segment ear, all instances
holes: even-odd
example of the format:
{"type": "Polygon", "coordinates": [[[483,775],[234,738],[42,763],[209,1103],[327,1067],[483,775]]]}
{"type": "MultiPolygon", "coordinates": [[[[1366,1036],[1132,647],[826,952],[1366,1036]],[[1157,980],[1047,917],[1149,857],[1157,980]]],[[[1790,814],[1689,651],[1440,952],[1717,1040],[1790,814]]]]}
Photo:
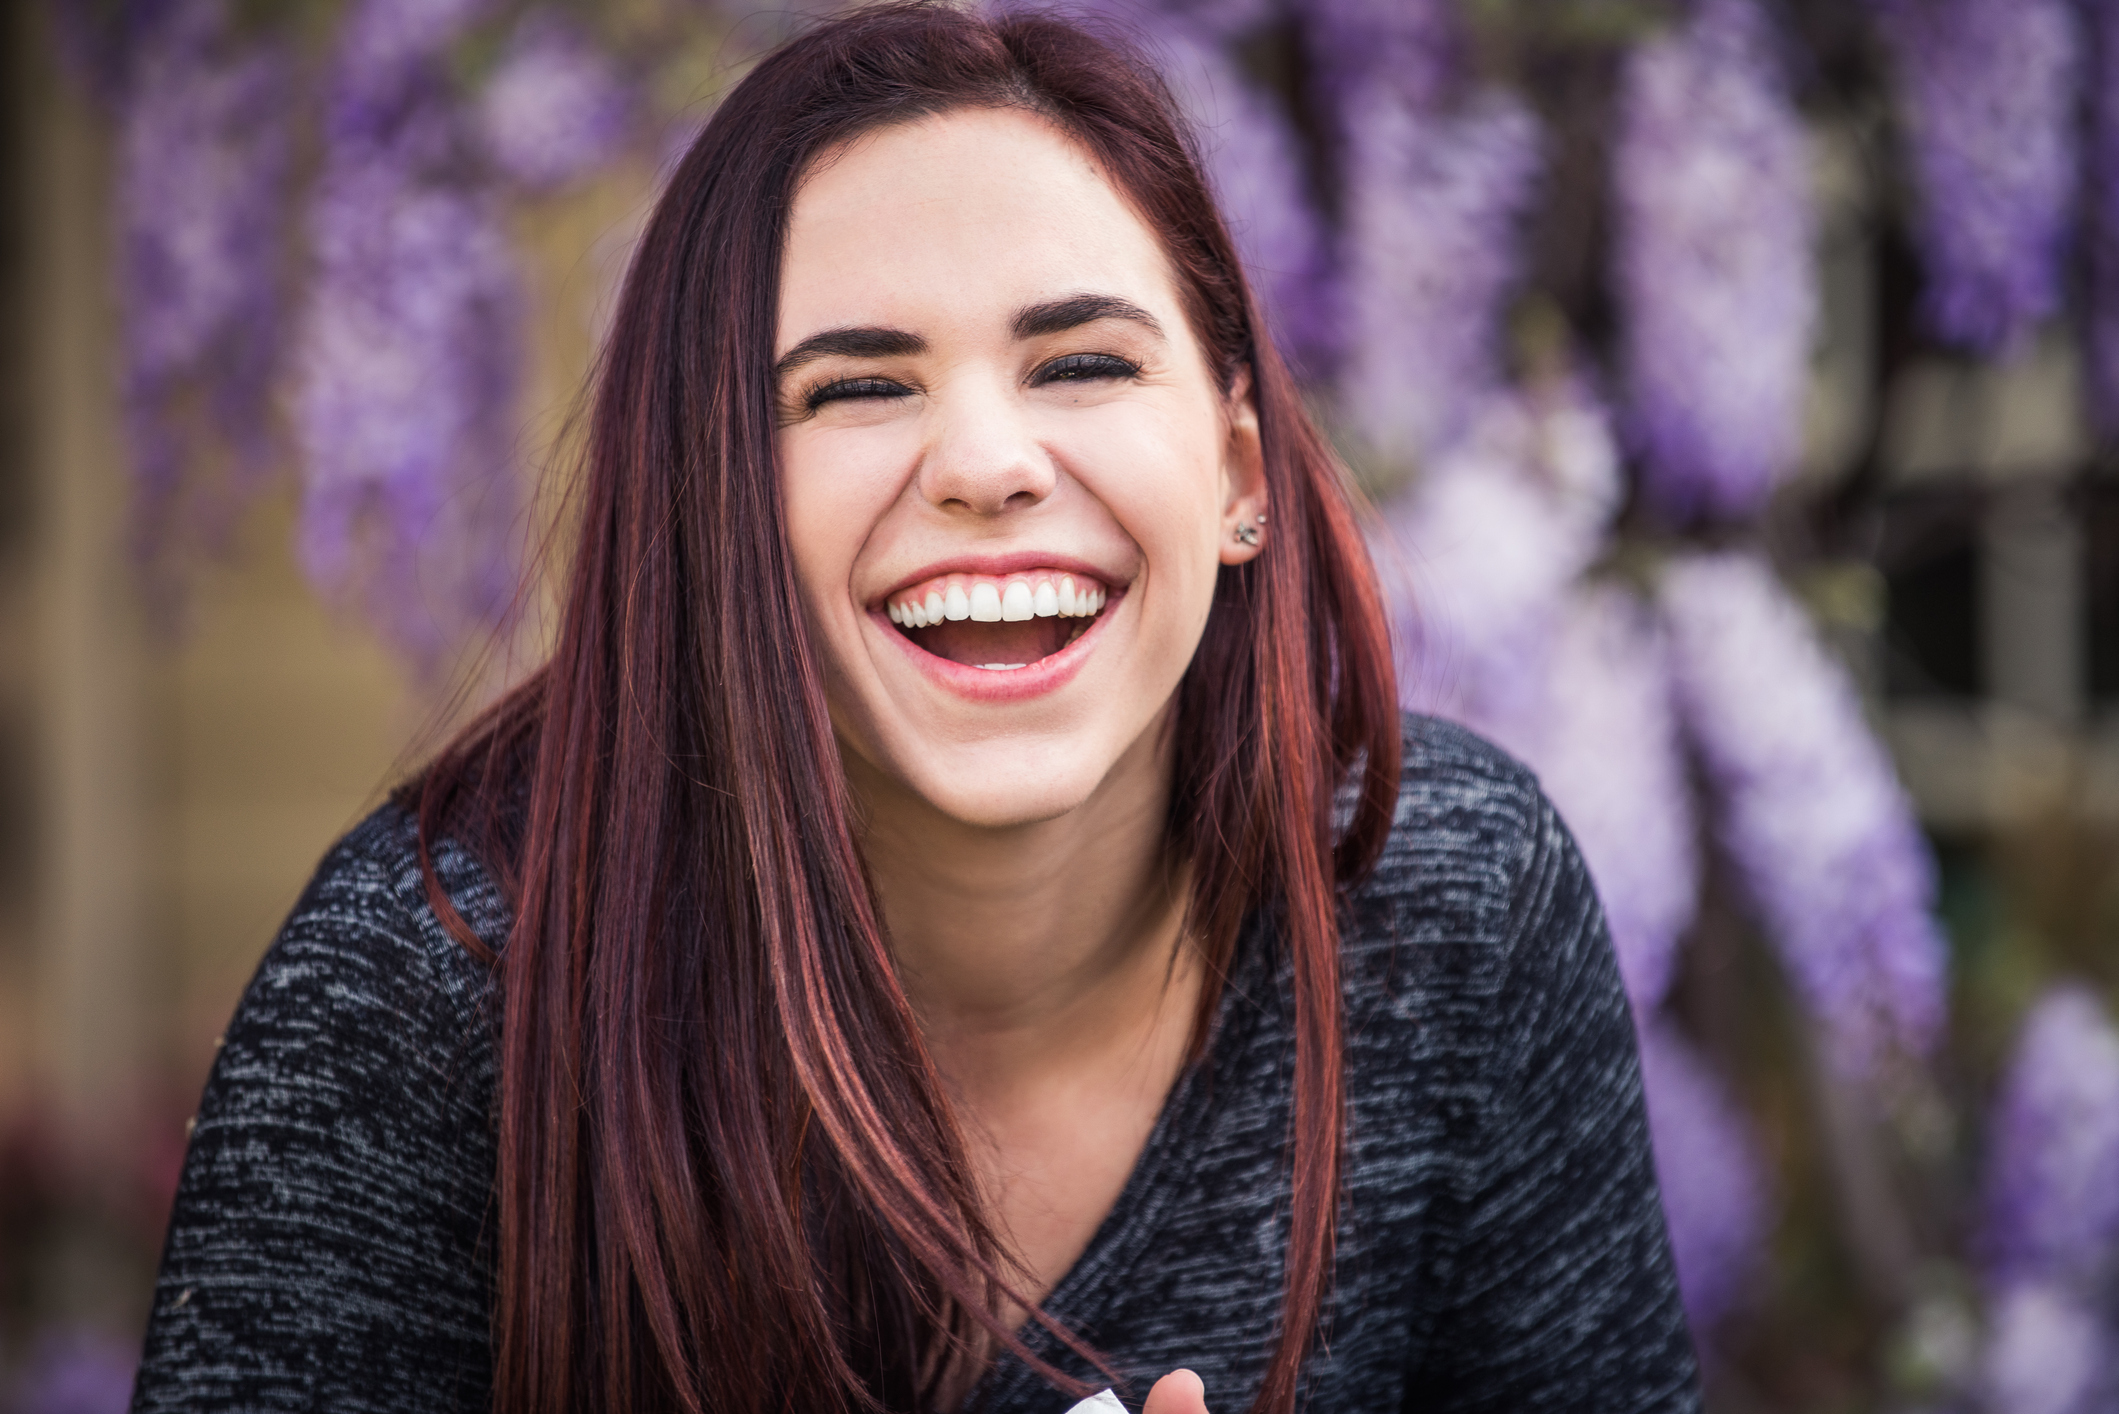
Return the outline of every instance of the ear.
{"type": "Polygon", "coordinates": [[[1250,372],[1248,367],[1240,371],[1227,399],[1224,414],[1227,429],[1221,468],[1221,496],[1222,512],[1219,539],[1220,562],[1225,565],[1244,564],[1261,553],[1268,528],[1261,438],[1250,372]]]}

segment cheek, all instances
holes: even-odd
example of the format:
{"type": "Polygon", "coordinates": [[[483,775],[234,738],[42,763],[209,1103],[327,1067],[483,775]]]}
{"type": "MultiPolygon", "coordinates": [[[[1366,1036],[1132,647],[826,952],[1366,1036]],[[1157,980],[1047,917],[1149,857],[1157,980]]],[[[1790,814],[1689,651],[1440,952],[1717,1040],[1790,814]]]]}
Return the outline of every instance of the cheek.
{"type": "Polygon", "coordinates": [[[1144,551],[1155,588],[1165,593],[1174,591],[1182,598],[1210,599],[1218,562],[1218,532],[1221,496],[1219,448],[1189,419],[1156,419],[1130,429],[1133,435],[1113,438],[1095,451],[1098,474],[1091,488],[1144,551]]]}
{"type": "Polygon", "coordinates": [[[809,614],[829,628],[853,608],[849,590],[854,564],[874,529],[895,500],[903,482],[902,469],[886,439],[853,431],[796,428],[781,432],[778,447],[783,508],[796,572],[809,614]]]}

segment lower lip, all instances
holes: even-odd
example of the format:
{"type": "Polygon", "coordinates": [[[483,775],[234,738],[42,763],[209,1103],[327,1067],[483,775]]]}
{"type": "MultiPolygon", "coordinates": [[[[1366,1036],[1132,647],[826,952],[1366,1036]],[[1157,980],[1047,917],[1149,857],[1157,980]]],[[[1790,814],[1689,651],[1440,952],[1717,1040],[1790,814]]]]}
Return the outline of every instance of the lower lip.
{"type": "Polygon", "coordinates": [[[1114,592],[1081,636],[1051,655],[1019,668],[992,670],[954,662],[922,648],[877,610],[870,615],[887,635],[898,643],[927,678],[956,695],[980,703],[1003,703],[1023,701],[1054,692],[1071,680],[1084,665],[1110,616],[1125,596],[1114,592]]]}

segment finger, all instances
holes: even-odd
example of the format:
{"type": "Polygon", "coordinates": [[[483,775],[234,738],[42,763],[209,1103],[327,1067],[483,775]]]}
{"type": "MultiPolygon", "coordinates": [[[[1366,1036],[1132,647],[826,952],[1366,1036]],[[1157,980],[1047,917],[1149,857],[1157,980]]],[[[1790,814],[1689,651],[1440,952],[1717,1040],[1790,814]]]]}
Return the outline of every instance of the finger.
{"type": "Polygon", "coordinates": [[[1141,1414],[1207,1414],[1203,1382],[1191,1370],[1179,1369],[1166,1375],[1153,1386],[1141,1414]]]}

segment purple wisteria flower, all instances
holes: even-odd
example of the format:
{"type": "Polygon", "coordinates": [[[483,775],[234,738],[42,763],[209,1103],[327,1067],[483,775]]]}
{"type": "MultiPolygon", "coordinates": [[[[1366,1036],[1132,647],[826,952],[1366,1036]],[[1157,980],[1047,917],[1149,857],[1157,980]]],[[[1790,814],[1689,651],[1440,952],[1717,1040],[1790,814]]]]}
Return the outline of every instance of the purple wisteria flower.
{"type": "MultiPolygon", "coordinates": [[[[1311,45],[1331,84],[1346,93],[1377,82],[1391,89],[1417,109],[1428,110],[1442,104],[1459,66],[1461,41],[1448,0],[1311,0],[1300,9],[1309,24],[1311,45]]],[[[1358,115],[1347,114],[1342,121],[1353,122],[1358,115]]]]}
{"type": "Polygon", "coordinates": [[[1639,1028],[1642,1073],[1658,1177],[1682,1298],[1694,1330],[1705,1331],[1734,1308],[1759,1260],[1769,1217],[1764,1169],[1750,1124],[1722,1081],[1690,1047],[1666,1025],[1652,1021],[1639,1028]]]}
{"type": "Polygon", "coordinates": [[[2119,0],[2088,0],[2091,102],[2086,169],[2088,188],[2086,235],[2089,243],[2088,378],[2091,410],[2100,431],[2108,438],[2119,438],[2119,0]]]}
{"type": "Polygon", "coordinates": [[[1925,315],[1937,335],[1980,353],[2004,352],[2018,345],[2032,326],[2061,308],[2069,225],[2074,213],[2078,176],[2076,121],[2081,63],[2079,36],[2070,0],[1870,0],[1894,61],[1899,100],[1922,197],[1918,237],[1926,274],[1925,315]]]}
{"type": "Polygon", "coordinates": [[[1637,1015],[1649,1015],[1667,993],[1681,936],[1698,911],[1699,861],[1689,779],[1670,692],[1667,647],[1660,621],[1640,599],[1621,586],[1591,582],[1576,590],[1560,616],[1548,664],[1541,723],[1519,748],[1576,838],[1604,908],[1622,977],[1637,1015]]]}
{"type": "Polygon", "coordinates": [[[632,96],[616,63],[566,22],[541,11],[519,22],[479,98],[476,124],[488,155],[509,178],[532,188],[551,188],[585,175],[608,161],[627,136],[633,113],[632,96]]]}
{"type": "Polygon", "coordinates": [[[297,354],[296,428],[304,456],[305,495],[300,540],[305,567],[320,589],[361,600],[381,631],[428,672],[501,611],[516,582],[513,535],[519,503],[510,465],[520,289],[496,197],[467,175],[463,125],[443,81],[442,58],[478,6],[422,0],[362,0],[351,13],[327,105],[327,153],[308,219],[316,267],[297,354]]]}
{"type": "Polygon", "coordinates": [[[29,1414],[122,1414],[129,1407],[138,1359],[138,1345],[86,1327],[58,1327],[47,1330],[35,1341],[6,1401],[0,1407],[29,1414]]]}
{"type": "Polygon", "coordinates": [[[1533,114],[1515,96],[1486,91],[1447,111],[1418,107],[1392,84],[1363,82],[1345,100],[1347,134],[1342,303],[1346,348],[1340,383],[1341,405],[1352,426],[1373,449],[1393,459],[1416,460],[1439,453],[1466,431],[1470,419],[1501,382],[1501,315],[1521,272],[1520,230],[1543,166],[1541,130],[1533,114]]]}
{"type": "Polygon", "coordinates": [[[2119,1389],[2114,1377],[2115,1334],[2096,1309],[2076,1292],[2036,1282],[2007,1285],[1989,1300],[1989,1332],[1979,1374],[1984,1414],[2107,1414],[2119,1389]]]}
{"type": "Polygon", "coordinates": [[[1934,866],[1888,757],[1868,728],[1854,687],[1766,564],[1747,553],[1719,552],[1677,558],[1667,567],[1658,593],[1671,634],[1673,673],[1680,714],[1717,801],[1716,830],[1801,994],[1825,1025],[1840,1069],[1859,1074],[1889,1045],[1922,1052],[1935,1040],[1944,1014],[1945,951],[1930,912],[1934,866]]]}
{"type": "Polygon", "coordinates": [[[1161,17],[1147,35],[1172,90],[1199,137],[1203,159],[1255,288],[1270,312],[1285,348],[1308,366],[1328,361],[1334,321],[1329,297],[1327,251],[1321,220],[1306,189],[1296,138],[1288,117],[1238,71],[1221,39],[1188,21],[1161,17]]]}
{"type": "Polygon", "coordinates": [[[385,140],[408,106],[433,95],[437,84],[439,61],[451,45],[495,7],[496,0],[354,0],[341,27],[328,105],[327,126],[333,140],[385,140]]]}
{"type": "Polygon", "coordinates": [[[1343,201],[1338,297],[1344,352],[1338,381],[1341,409],[1359,438],[1390,460],[1413,461],[1439,454],[1463,433],[1501,380],[1501,315],[1522,270],[1520,230],[1544,167],[1543,135],[1533,114],[1515,95],[1493,88],[1466,89],[1460,79],[1461,38],[1446,0],[1322,0],[1303,10],[1340,154],[1343,201]]]}
{"type": "Polygon", "coordinates": [[[1472,430],[1387,508],[1376,552],[1401,645],[1401,697],[1406,706],[1463,721],[1513,748],[1535,740],[1544,719],[1547,664],[1562,607],[1574,582],[1599,554],[1618,490],[1618,463],[1607,420],[1598,406],[1579,390],[1565,389],[1543,400],[1516,393],[1496,395],[1473,422],[1472,430]]]}
{"type": "Polygon", "coordinates": [[[269,457],[272,380],[279,349],[279,274],[290,157],[284,110],[291,94],[288,55],[276,44],[241,43],[230,27],[227,0],[176,0],[139,36],[120,113],[117,191],[125,359],[124,393],[137,485],[135,512],[139,550],[152,571],[185,540],[217,537],[255,484],[269,457]],[[232,457],[233,484],[199,503],[183,504],[189,452],[198,431],[208,431],[232,457]],[[205,427],[185,417],[189,393],[197,396],[205,427]]]}
{"type": "Polygon", "coordinates": [[[2004,1281],[2073,1278],[2091,1285],[2119,1265],[2119,1033],[2095,998],[2081,987],[2065,986],[2045,997],[2027,1017],[2002,1090],[1991,1136],[1984,1246],[1990,1267],[2004,1281]]]}
{"type": "Polygon", "coordinates": [[[1624,311],[1623,363],[1629,399],[1628,433],[1641,452],[1644,494],[1670,518],[1743,517],[1755,513],[1799,454],[1810,351],[1817,312],[1816,222],[1805,132],[1779,69],[1773,37],[1755,0],[1704,0],[1688,23],[1639,47],[1626,63],[1615,142],[1616,280],[1624,311]]]}

